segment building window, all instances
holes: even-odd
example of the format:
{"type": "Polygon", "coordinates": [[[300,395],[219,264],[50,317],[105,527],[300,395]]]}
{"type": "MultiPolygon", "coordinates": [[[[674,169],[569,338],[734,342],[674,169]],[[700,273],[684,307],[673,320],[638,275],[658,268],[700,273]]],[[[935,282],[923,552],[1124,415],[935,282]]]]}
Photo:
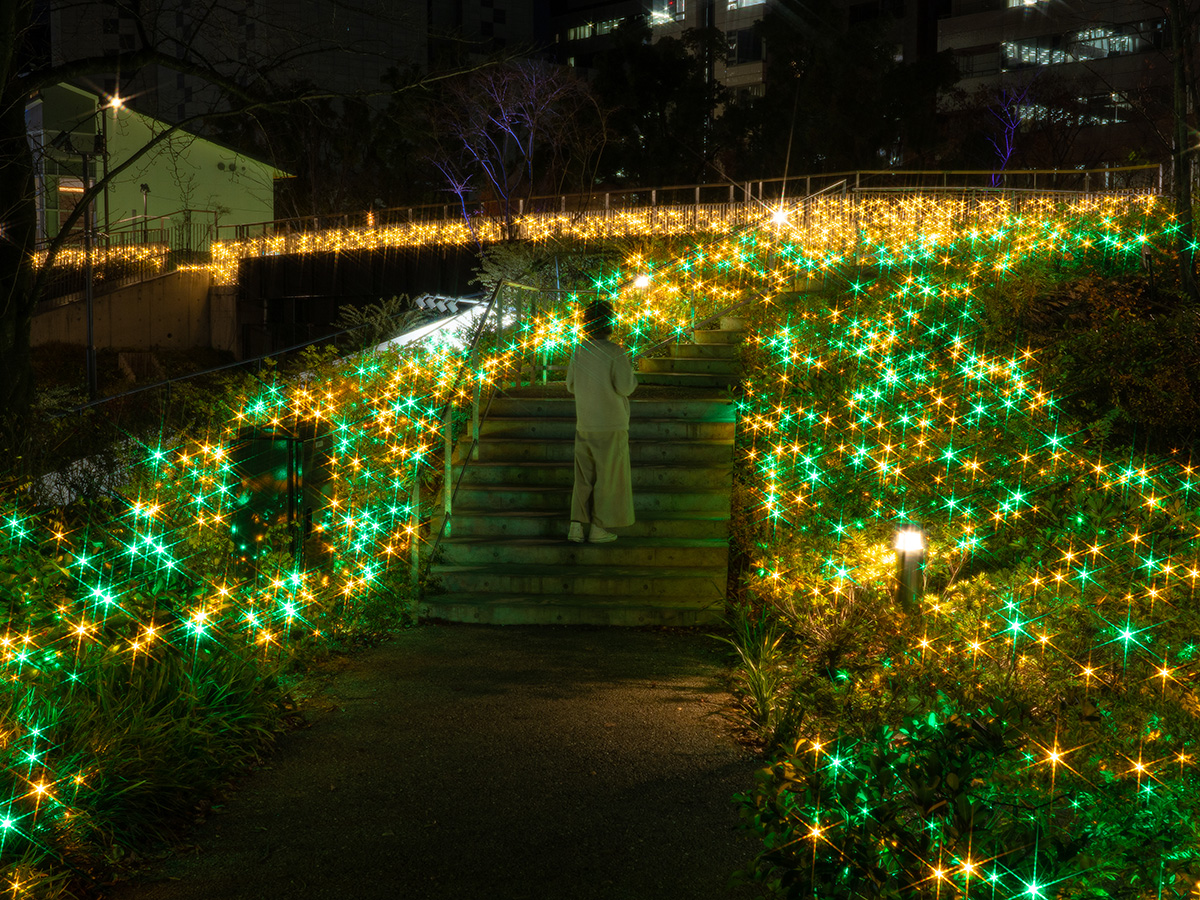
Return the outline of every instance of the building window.
{"type": "Polygon", "coordinates": [[[734,103],[744,105],[751,103],[755,99],[763,97],[765,93],[765,85],[761,83],[739,87],[734,89],[734,103]]]}
{"type": "Polygon", "coordinates": [[[663,24],[684,20],[686,11],[685,0],[656,0],[651,16],[651,24],[663,24]]]}
{"type": "Polygon", "coordinates": [[[1043,35],[1016,41],[1006,41],[1000,45],[1002,69],[1009,70],[1038,66],[1057,65],[1080,61],[1089,61],[1146,52],[1162,45],[1163,20],[1153,20],[1114,26],[1098,25],[1064,35],[1043,35]]]}
{"type": "Polygon", "coordinates": [[[1083,126],[1100,126],[1118,124],[1131,121],[1131,105],[1126,95],[1118,92],[1107,93],[1075,98],[1070,101],[1053,105],[1034,103],[1020,104],[1018,110],[1023,126],[1027,131],[1035,125],[1059,125],[1068,127],[1083,126]]]}
{"type": "Polygon", "coordinates": [[[616,30],[624,19],[617,18],[594,23],[589,23],[569,28],[567,34],[567,39],[571,41],[584,40],[595,36],[608,34],[616,30]]]}
{"type": "Polygon", "coordinates": [[[755,27],[728,31],[726,35],[728,47],[726,64],[730,66],[761,61],[763,57],[763,42],[755,27]]]}
{"type": "Polygon", "coordinates": [[[764,0],[727,0],[728,4],[728,10],[732,11],[761,5],[764,3],[764,0]]]}
{"type": "Polygon", "coordinates": [[[1000,70],[1000,59],[998,47],[994,46],[987,49],[956,54],[956,62],[960,73],[963,78],[990,76],[998,74],[1000,70]]]}

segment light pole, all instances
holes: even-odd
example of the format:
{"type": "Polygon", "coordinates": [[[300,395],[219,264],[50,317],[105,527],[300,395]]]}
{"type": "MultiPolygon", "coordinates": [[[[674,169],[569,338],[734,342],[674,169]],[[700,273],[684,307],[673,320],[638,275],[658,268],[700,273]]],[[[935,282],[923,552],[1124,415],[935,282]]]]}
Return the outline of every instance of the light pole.
{"type": "Polygon", "coordinates": [[[147,211],[148,205],[148,196],[150,189],[148,183],[140,183],[140,189],[143,195],[143,245],[148,244],[148,215],[147,211]]]}
{"type": "Polygon", "coordinates": [[[83,235],[85,282],[84,289],[86,313],[86,364],[89,399],[97,399],[98,387],[94,330],[93,204],[89,194],[92,188],[91,177],[91,162],[94,157],[102,158],[105,198],[106,234],[107,230],[107,161],[105,108],[119,109],[124,103],[119,97],[114,96],[107,105],[96,110],[89,116],[62,132],[51,142],[51,146],[68,154],[78,154],[81,160],[81,181],[83,189],[83,235]],[[100,131],[93,131],[93,145],[91,150],[79,150],[74,147],[71,137],[75,127],[90,118],[94,119],[97,112],[101,117],[100,131]]]}
{"type": "Polygon", "coordinates": [[[111,109],[111,114],[115,119],[117,112],[123,108],[124,101],[119,94],[115,94],[109,98],[109,102],[100,110],[101,122],[102,174],[104,181],[104,206],[103,210],[106,242],[109,233],[110,221],[108,175],[107,124],[108,118],[105,111],[111,109]]]}
{"type": "Polygon", "coordinates": [[[922,593],[921,574],[920,570],[925,556],[925,536],[919,525],[909,524],[896,533],[895,543],[898,559],[898,585],[897,598],[902,608],[908,611],[912,609],[922,593]]]}
{"type": "MultiPolygon", "coordinates": [[[[83,170],[83,181],[86,204],[83,216],[84,220],[85,293],[87,345],[86,365],[89,400],[95,400],[98,393],[98,387],[94,333],[94,297],[92,249],[93,245],[91,200],[88,196],[90,180],[89,154],[84,151],[81,155],[83,170]]],[[[96,140],[98,145],[103,138],[98,135],[96,140]]]]}

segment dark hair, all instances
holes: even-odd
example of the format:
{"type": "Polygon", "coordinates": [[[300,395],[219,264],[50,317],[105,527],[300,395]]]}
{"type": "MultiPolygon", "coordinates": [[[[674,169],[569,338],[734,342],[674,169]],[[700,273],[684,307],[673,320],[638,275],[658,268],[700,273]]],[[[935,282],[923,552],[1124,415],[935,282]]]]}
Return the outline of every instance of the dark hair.
{"type": "Polygon", "coordinates": [[[613,332],[615,323],[615,315],[611,304],[602,301],[589,304],[584,310],[583,327],[586,338],[601,339],[606,338],[613,332]]]}

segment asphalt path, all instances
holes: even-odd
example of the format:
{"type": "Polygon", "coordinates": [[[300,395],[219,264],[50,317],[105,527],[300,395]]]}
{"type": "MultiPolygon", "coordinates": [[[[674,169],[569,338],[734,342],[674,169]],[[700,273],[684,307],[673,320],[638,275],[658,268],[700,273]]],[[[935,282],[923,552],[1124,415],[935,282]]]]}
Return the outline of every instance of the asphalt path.
{"type": "Polygon", "coordinates": [[[348,659],[317,704],[310,726],[287,735],[267,765],[246,778],[189,840],[189,849],[105,891],[110,900],[272,900],[278,898],[445,900],[738,900],[759,894],[728,879],[756,850],[752,838],[738,831],[733,794],[748,789],[760,762],[733,740],[727,719],[721,645],[702,632],[675,630],[429,625],[348,659]]]}

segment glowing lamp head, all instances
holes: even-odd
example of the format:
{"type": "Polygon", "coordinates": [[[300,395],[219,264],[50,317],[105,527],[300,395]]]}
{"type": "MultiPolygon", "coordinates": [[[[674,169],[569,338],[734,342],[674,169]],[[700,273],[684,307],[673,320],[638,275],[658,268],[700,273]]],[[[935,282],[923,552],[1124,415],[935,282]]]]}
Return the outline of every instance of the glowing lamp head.
{"type": "Polygon", "coordinates": [[[640,289],[647,288],[650,284],[650,277],[646,274],[639,274],[634,280],[634,287],[640,289]]]}
{"type": "Polygon", "coordinates": [[[109,100],[108,107],[113,110],[119,110],[123,108],[125,104],[124,100],[121,96],[114,94],[109,100]]]}
{"type": "Polygon", "coordinates": [[[787,223],[788,219],[788,211],[781,206],[772,214],[772,222],[777,225],[783,225],[787,223]]]}
{"type": "Polygon", "coordinates": [[[895,540],[895,549],[902,554],[919,554],[925,550],[924,534],[920,528],[915,526],[906,526],[897,533],[895,540]]]}

